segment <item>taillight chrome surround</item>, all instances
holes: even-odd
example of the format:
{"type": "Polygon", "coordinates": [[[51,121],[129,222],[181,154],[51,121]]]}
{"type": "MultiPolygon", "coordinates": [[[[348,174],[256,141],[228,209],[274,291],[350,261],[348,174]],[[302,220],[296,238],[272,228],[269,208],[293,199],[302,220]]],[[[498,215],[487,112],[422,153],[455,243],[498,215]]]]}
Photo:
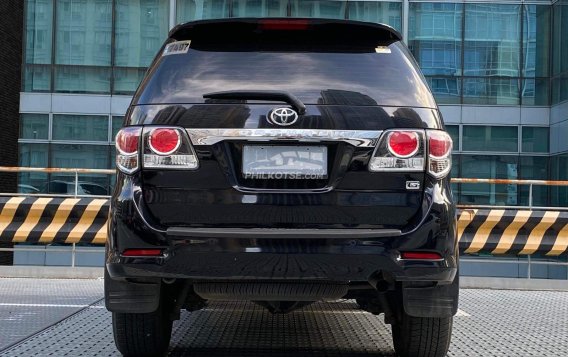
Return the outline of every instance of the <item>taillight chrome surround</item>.
{"type": "Polygon", "coordinates": [[[156,126],[142,128],[142,127],[131,126],[123,128],[119,131],[115,139],[116,153],[116,165],[119,170],[126,174],[132,174],[139,170],[141,167],[153,169],[164,169],[193,170],[199,168],[199,161],[188,136],[185,130],[181,128],[156,126]],[[172,144],[172,149],[163,152],[151,145],[151,137],[152,133],[159,133],[160,129],[174,130],[177,137],[177,142],[172,144]],[[136,144],[131,140],[136,140],[136,144]]]}
{"type": "Polygon", "coordinates": [[[451,170],[452,161],[451,163],[451,155],[453,144],[452,140],[449,134],[444,131],[436,130],[426,130],[429,148],[428,173],[436,178],[446,177],[451,170]],[[443,142],[444,146],[442,152],[436,152],[437,156],[432,152],[439,150],[437,147],[435,151],[433,146],[435,141],[443,142]]]}
{"type": "Polygon", "coordinates": [[[116,156],[116,165],[119,170],[127,174],[131,174],[137,171],[140,167],[139,160],[139,153],[141,129],[140,127],[127,127],[120,129],[115,138],[116,156]]]}
{"type": "Polygon", "coordinates": [[[424,171],[425,167],[425,161],[424,130],[405,130],[389,130],[384,132],[379,141],[374,151],[368,166],[370,171],[377,172],[413,172],[424,171]],[[397,133],[411,134],[417,138],[417,147],[411,153],[404,155],[397,155],[395,150],[393,150],[390,144],[391,136],[397,133]]]}
{"type": "Polygon", "coordinates": [[[161,126],[157,127],[145,127],[143,131],[143,160],[142,164],[144,168],[157,169],[164,169],[193,170],[199,168],[199,162],[197,156],[186,132],[184,129],[175,127],[166,127],[161,126]],[[153,133],[157,133],[162,129],[175,130],[178,142],[174,145],[172,150],[165,152],[156,149],[151,142],[153,133]]]}
{"type": "Polygon", "coordinates": [[[437,130],[428,130],[399,129],[385,131],[379,140],[370,160],[368,167],[369,171],[376,172],[417,172],[427,170],[428,174],[438,179],[447,176],[451,169],[451,160],[452,142],[451,138],[445,131],[437,130]],[[391,145],[391,139],[396,133],[411,134],[418,139],[417,147],[405,154],[399,154],[391,145]],[[433,145],[438,145],[435,149],[433,145]],[[436,155],[432,154],[435,150],[436,155]]]}

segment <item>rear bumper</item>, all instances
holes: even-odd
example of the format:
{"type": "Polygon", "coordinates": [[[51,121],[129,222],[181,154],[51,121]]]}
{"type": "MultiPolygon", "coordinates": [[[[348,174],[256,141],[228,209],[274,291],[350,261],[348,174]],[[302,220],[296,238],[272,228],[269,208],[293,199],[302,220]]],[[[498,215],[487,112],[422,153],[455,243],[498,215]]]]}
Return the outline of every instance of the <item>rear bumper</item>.
{"type": "Polygon", "coordinates": [[[458,269],[458,257],[455,222],[455,212],[446,182],[435,183],[431,190],[427,190],[423,209],[415,227],[406,231],[393,229],[307,229],[183,228],[159,229],[146,219],[152,215],[145,215],[141,189],[128,177],[124,177],[120,194],[114,197],[111,204],[111,218],[109,226],[109,242],[106,262],[109,274],[113,279],[132,278],[179,278],[197,281],[232,280],[317,281],[350,282],[369,281],[379,273],[399,282],[435,282],[446,284],[453,282],[458,269]],[[406,251],[426,251],[439,253],[444,258],[437,261],[416,261],[400,259],[400,253],[406,251]],[[164,254],[159,257],[125,257],[121,255],[124,249],[161,248],[164,254]]]}
{"type": "Polygon", "coordinates": [[[415,262],[399,260],[392,255],[366,252],[362,254],[344,253],[339,254],[297,253],[291,254],[287,253],[229,252],[197,252],[189,247],[178,247],[168,253],[168,257],[159,259],[143,258],[128,259],[110,254],[107,260],[107,270],[113,279],[128,278],[174,278],[189,279],[195,282],[208,281],[309,281],[354,282],[369,281],[378,274],[389,277],[398,282],[437,282],[445,285],[453,282],[457,272],[457,262],[451,258],[436,262],[415,262]]]}

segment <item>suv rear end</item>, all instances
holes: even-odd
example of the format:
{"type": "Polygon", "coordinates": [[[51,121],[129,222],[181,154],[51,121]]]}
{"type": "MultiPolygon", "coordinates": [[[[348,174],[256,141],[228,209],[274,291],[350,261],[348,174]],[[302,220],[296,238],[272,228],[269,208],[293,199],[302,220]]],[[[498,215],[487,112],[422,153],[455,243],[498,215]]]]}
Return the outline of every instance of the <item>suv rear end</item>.
{"type": "Polygon", "coordinates": [[[112,198],[106,262],[105,299],[107,308],[112,311],[116,345],[124,355],[155,355],[167,352],[172,324],[181,309],[194,310],[204,307],[208,300],[253,300],[274,312],[284,313],[318,300],[356,299],[361,308],[375,314],[384,313],[386,322],[392,324],[395,349],[402,356],[444,356],[449,346],[452,318],[458,307],[458,264],[455,212],[448,176],[451,166],[451,142],[435,102],[417,66],[395,30],[385,25],[339,20],[309,19],[229,19],[191,22],[174,28],[154,61],[129,107],[124,128],[117,134],[117,186],[112,198]]]}

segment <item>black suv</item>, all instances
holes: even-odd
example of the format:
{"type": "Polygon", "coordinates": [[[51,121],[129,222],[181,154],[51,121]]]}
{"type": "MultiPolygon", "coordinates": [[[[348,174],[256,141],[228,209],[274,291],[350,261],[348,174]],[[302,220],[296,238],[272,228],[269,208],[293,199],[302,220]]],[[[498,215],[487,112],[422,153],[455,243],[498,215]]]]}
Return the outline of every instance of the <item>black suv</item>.
{"type": "Polygon", "coordinates": [[[181,309],[192,311],[205,307],[208,300],[251,300],[276,313],[285,313],[320,300],[355,299],[360,308],[374,314],[385,313],[385,321],[392,326],[395,351],[402,356],[445,356],[450,342],[452,322],[458,303],[458,259],[455,212],[449,178],[452,143],[430,90],[398,32],[385,25],[343,20],[313,19],[263,19],[243,18],[190,22],[173,28],[135,95],[122,128],[116,138],[117,185],[112,198],[106,261],[105,302],[113,317],[114,338],[119,350],[126,355],[158,355],[167,352],[172,326],[181,309]]]}

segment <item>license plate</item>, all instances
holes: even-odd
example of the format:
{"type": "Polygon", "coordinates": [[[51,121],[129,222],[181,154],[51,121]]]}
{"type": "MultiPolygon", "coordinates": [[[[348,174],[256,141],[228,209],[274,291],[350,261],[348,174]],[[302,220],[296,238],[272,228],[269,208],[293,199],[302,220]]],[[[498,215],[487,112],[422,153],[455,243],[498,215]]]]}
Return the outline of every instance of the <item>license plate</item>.
{"type": "Polygon", "coordinates": [[[323,179],[327,178],[327,147],[323,146],[273,146],[245,145],[243,149],[243,157],[242,172],[245,179],[323,179]]]}

